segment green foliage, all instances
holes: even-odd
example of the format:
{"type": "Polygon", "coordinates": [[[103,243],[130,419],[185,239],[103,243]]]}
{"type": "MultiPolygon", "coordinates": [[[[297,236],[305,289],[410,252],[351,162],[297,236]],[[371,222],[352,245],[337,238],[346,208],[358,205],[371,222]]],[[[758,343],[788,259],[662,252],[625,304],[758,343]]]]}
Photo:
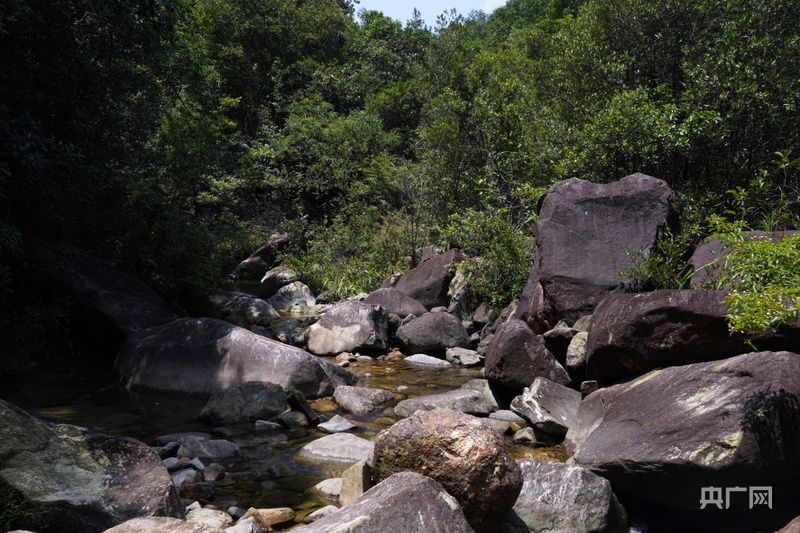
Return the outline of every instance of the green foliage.
{"type": "Polygon", "coordinates": [[[687,243],[692,239],[684,233],[673,234],[668,228],[659,233],[654,248],[646,252],[628,253],[633,265],[619,273],[621,278],[629,280],[632,284],[631,289],[635,291],[646,291],[668,289],[687,289],[689,281],[694,272],[687,263],[687,243]]]}
{"type": "Polygon", "coordinates": [[[45,526],[44,519],[44,510],[41,504],[28,499],[19,491],[0,479],[0,530],[5,531],[24,530],[35,531],[39,531],[43,530],[45,526]]]}

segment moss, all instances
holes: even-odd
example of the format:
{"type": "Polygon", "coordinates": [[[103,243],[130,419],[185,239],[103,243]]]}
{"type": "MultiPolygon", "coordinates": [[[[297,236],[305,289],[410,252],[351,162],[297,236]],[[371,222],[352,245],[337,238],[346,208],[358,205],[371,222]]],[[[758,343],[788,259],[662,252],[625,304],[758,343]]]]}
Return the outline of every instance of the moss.
{"type": "Polygon", "coordinates": [[[10,485],[0,477],[0,531],[26,530],[35,531],[40,531],[45,530],[44,509],[40,503],[27,499],[24,494],[10,485]]]}

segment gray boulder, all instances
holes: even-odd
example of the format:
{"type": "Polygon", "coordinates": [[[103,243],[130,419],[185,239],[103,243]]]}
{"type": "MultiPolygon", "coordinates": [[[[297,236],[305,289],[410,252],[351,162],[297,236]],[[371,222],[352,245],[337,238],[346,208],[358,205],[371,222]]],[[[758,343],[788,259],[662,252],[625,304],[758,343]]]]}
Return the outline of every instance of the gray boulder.
{"type": "Polygon", "coordinates": [[[134,518],[107,530],[103,533],[224,533],[223,530],[200,523],[196,522],[190,522],[182,519],[161,517],[143,517],[141,518],[134,518]]]}
{"type": "Polygon", "coordinates": [[[671,507],[697,509],[702,487],[744,487],[775,486],[800,479],[800,355],[787,352],[758,352],[741,355],[722,361],[701,363],[652,371],[634,380],[601,389],[585,398],[567,435],[566,445],[573,453],[573,461],[608,479],[618,495],[622,491],[640,499],[671,507]]]}
{"type": "Polygon", "coordinates": [[[429,310],[435,307],[449,305],[450,298],[448,291],[456,270],[456,265],[465,259],[464,253],[457,249],[453,249],[443,254],[438,255],[426,261],[419,266],[403,274],[396,283],[394,288],[416,300],[429,310]]]}
{"type": "Polygon", "coordinates": [[[490,381],[520,394],[524,388],[530,386],[537,377],[544,377],[556,383],[567,386],[571,381],[566,371],[546,348],[542,336],[535,334],[522,320],[512,319],[498,327],[486,354],[485,365],[485,375],[490,381]]]}
{"type": "Polygon", "coordinates": [[[396,335],[396,341],[401,351],[406,354],[418,354],[422,353],[441,358],[445,357],[447,349],[455,347],[467,348],[469,344],[469,337],[461,322],[456,317],[444,312],[428,313],[402,325],[398,329],[396,335]]]}
{"type": "Polygon", "coordinates": [[[321,518],[313,523],[293,530],[297,533],[329,533],[335,531],[354,533],[397,532],[410,533],[469,533],[473,532],[457,502],[445,489],[441,484],[430,478],[413,472],[399,472],[389,477],[365,493],[359,499],[335,513],[321,518]]]}
{"type": "Polygon", "coordinates": [[[397,416],[403,418],[408,417],[419,411],[431,411],[437,409],[447,409],[461,412],[476,416],[487,416],[498,409],[497,404],[487,399],[483,392],[463,388],[442,393],[411,398],[399,402],[393,411],[397,416]]]}
{"type": "Polygon", "coordinates": [[[267,271],[261,279],[259,295],[264,298],[268,298],[272,296],[282,287],[295,282],[299,280],[299,276],[297,272],[285,266],[278,266],[267,271]]]}
{"type": "Polygon", "coordinates": [[[336,389],[333,395],[334,400],[345,410],[358,416],[362,416],[375,411],[385,408],[395,400],[394,394],[392,392],[382,389],[348,386],[341,386],[336,389]]]}
{"type": "Polygon", "coordinates": [[[190,438],[182,442],[177,452],[177,457],[198,458],[204,461],[222,463],[229,462],[238,459],[241,455],[241,449],[236,443],[221,439],[190,438]]]}
{"type": "Polygon", "coordinates": [[[298,453],[300,457],[317,461],[325,461],[355,463],[359,461],[369,461],[372,457],[374,446],[372,442],[348,433],[337,433],[319,438],[304,446],[298,453]]]}
{"type": "Polygon", "coordinates": [[[572,424],[582,398],[581,393],[553,382],[545,378],[537,377],[529,388],[524,389],[523,393],[512,400],[510,406],[511,410],[526,419],[532,427],[555,437],[563,438],[572,424]]]}
{"type": "Polygon", "coordinates": [[[298,281],[283,286],[266,300],[276,311],[283,312],[288,312],[298,308],[312,307],[316,305],[316,299],[308,286],[298,281]]]}
{"type": "Polygon", "coordinates": [[[131,438],[103,433],[75,426],[50,422],[34,416],[0,399],[0,480],[0,484],[7,484],[20,492],[28,499],[41,505],[44,520],[58,525],[57,531],[99,532],[135,517],[158,516],[182,518],[183,508],[169,474],[158,455],[146,445],[131,438]]]}
{"type": "Polygon", "coordinates": [[[200,420],[210,424],[234,423],[239,422],[255,422],[256,420],[272,418],[285,410],[287,400],[285,390],[279,385],[267,382],[247,382],[214,393],[199,415],[200,420]]]}
{"type": "Polygon", "coordinates": [[[484,356],[480,355],[477,351],[458,347],[448,348],[446,351],[445,357],[447,361],[453,364],[469,368],[482,365],[484,360],[484,356]]]}
{"type": "Polygon", "coordinates": [[[265,301],[245,293],[217,290],[209,295],[209,300],[217,306],[222,316],[233,314],[246,318],[248,323],[265,326],[269,326],[271,322],[280,318],[280,314],[265,301]]]}
{"type": "Polygon", "coordinates": [[[338,385],[356,383],[357,377],[343,368],[314,356],[303,350],[268,339],[246,330],[216,319],[180,319],[169,324],[136,333],[128,338],[120,350],[114,366],[125,387],[140,386],[158,390],[210,395],[224,388],[250,381],[264,381],[279,384],[286,390],[297,389],[308,397],[330,396],[338,385]]]}
{"type": "Polygon", "coordinates": [[[388,336],[388,315],[382,307],[368,304],[357,301],[342,301],[335,305],[307,330],[307,347],[310,352],[319,355],[336,355],[343,352],[354,352],[380,354],[387,352],[389,347],[388,336]]]}
{"type": "Polygon", "coordinates": [[[388,314],[397,314],[401,319],[410,315],[421,316],[427,312],[426,308],[416,300],[394,288],[381,288],[369,294],[365,299],[363,303],[374,305],[379,305],[385,309],[388,314]]]}
{"type": "Polygon", "coordinates": [[[450,367],[451,363],[445,360],[435,357],[424,354],[415,354],[404,358],[403,361],[419,365],[425,365],[435,367],[450,367]]]}
{"type": "Polygon", "coordinates": [[[561,319],[571,324],[582,315],[590,313],[606,296],[621,289],[629,280],[621,280],[618,273],[633,265],[628,253],[647,252],[652,248],[660,231],[668,227],[677,226],[677,216],[674,207],[678,199],[664,181],[642,174],[633,174],[611,184],[598,184],[576,178],[566,180],[549,189],[541,199],[541,207],[535,231],[537,250],[535,261],[523,300],[521,315],[535,331],[541,333],[550,329],[561,319]]]}

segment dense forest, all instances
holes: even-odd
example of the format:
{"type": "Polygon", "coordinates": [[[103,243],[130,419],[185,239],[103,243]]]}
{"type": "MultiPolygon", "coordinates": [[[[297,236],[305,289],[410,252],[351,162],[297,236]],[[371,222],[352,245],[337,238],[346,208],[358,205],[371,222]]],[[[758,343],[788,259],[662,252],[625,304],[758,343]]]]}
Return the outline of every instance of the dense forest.
{"type": "Polygon", "coordinates": [[[483,294],[499,307],[519,294],[530,270],[537,201],[546,188],[570,176],[606,183],[639,171],[665,180],[683,199],[683,232],[663,247],[677,257],[686,243],[705,237],[714,214],[747,228],[771,230],[797,227],[800,123],[800,10],[787,0],[511,0],[490,15],[443,13],[431,28],[418,17],[402,23],[344,0],[7,0],[0,4],[0,226],[0,339],[5,367],[41,358],[57,347],[70,316],[69,304],[49,289],[48,277],[66,261],[85,255],[99,256],[142,278],[169,298],[229,282],[233,267],[272,234],[288,233],[292,240],[282,260],[297,269],[309,285],[336,298],[375,289],[387,275],[413,266],[426,246],[462,247],[484,274],[483,294]]]}

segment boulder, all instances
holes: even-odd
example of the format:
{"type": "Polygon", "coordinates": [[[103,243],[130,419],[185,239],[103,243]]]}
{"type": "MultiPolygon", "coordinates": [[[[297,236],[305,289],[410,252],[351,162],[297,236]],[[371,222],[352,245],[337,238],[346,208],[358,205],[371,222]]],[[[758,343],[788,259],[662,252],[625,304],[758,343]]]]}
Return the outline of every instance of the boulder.
{"type": "Polygon", "coordinates": [[[402,325],[398,329],[396,335],[396,341],[401,351],[406,354],[418,354],[422,353],[441,358],[445,357],[447,349],[455,347],[467,348],[469,343],[469,336],[461,323],[456,317],[444,312],[428,313],[402,325]]]}
{"type": "Polygon", "coordinates": [[[588,332],[584,331],[579,331],[571,340],[566,353],[566,368],[573,382],[580,383],[585,380],[585,370],[587,354],[586,344],[588,337],[588,332]]]}
{"type": "Polygon", "coordinates": [[[268,298],[272,296],[282,287],[295,282],[299,280],[299,276],[297,272],[285,266],[278,266],[267,271],[261,279],[259,295],[264,298],[268,298]]]}
{"type": "Polygon", "coordinates": [[[260,247],[238,265],[235,270],[236,277],[241,280],[261,280],[265,273],[274,266],[278,252],[284,248],[290,241],[289,236],[284,234],[272,237],[261,245],[260,247]]]}
{"type": "Polygon", "coordinates": [[[578,332],[576,329],[569,327],[562,321],[553,328],[542,335],[544,339],[545,346],[554,356],[561,365],[566,365],[566,356],[568,348],[573,338],[578,332]]]}
{"type": "Polygon", "coordinates": [[[362,416],[375,411],[385,408],[395,400],[394,394],[392,392],[382,389],[348,386],[341,386],[333,393],[334,400],[345,410],[358,416],[362,416]]]}
{"type": "Polygon", "coordinates": [[[481,392],[462,388],[442,393],[415,397],[400,401],[394,409],[395,414],[400,418],[408,417],[419,411],[430,411],[436,409],[447,409],[461,412],[476,416],[487,416],[497,409],[497,404],[488,401],[481,392]]]}
{"type": "Polygon", "coordinates": [[[214,393],[199,415],[200,420],[210,424],[215,424],[245,422],[254,422],[260,419],[268,419],[277,415],[286,409],[287,398],[284,389],[279,385],[274,383],[253,381],[230,387],[214,393]]]}
{"type": "Polygon", "coordinates": [[[319,461],[328,461],[354,463],[362,460],[366,461],[371,459],[374,446],[372,442],[348,433],[336,433],[315,440],[301,448],[298,456],[308,459],[319,461]]]}
{"type": "Polygon", "coordinates": [[[309,525],[292,530],[297,533],[326,533],[337,531],[352,533],[398,532],[409,533],[468,533],[473,532],[458,504],[442,485],[430,478],[413,472],[400,472],[389,477],[368,491],[360,498],[337,512],[319,519],[309,525]]]}
{"type": "Polygon", "coordinates": [[[599,306],[593,316],[587,340],[586,379],[598,381],[602,385],[647,372],[652,369],[720,359],[753,351],[750,342],[762,350],[780,350],[800,351],[800,321],[780,327],[776,332],[769,332],[753,337],[729,333],[725,316],[729,312],[723,302],[727,292],[719,291],[663,290],[636,294],[620,294],[611,296],[599,306]]]}
{"type": "Polygon", "coordinates": [[[349,300],[337,303],[307,330],[307,347],[310,352],[319,355],[337,355],[343,352],[352,352],[381,354],[387,352],[389,347],[388,336],[388,315],[382,307],[349,300]]]}
{"type": "Polygon", "coordinates": [[[318,424],[319,429],[327,433],[339,433],[349,431],[358,427],[357,425],[352,423],[345,418],[339,415],[335,415],[328,421],[318,424]]]}
{"type": "Polygon", "coordinates": [[[523,393],[512,400],[510,406],[511,410],[526,419],[530,426],[550,435],[563,439],[572,424],[582,398],[581,393],[567,387],[555,383],[545,378],[537,377],[529,388],[524,389],[523,393]]]}
{"type": "Polygon", "coordinates": [[[546,348],[543,337],[534,333],[522,320],[513,319],[499,326],[487,351],[485,361],[485,374],[489,381],[502,386],[519,394],[526,387],[530,386],[537,377],[544,377],[556,383],[567,386],[571,383],[566,371],[546,348]]]}
{"type": "Polygon", "coordinates": [[[388,314],[397,314],[401,319],[410,315],[417,316],[421,316],[428,311],[421,303],[409,296],[393,288],[381,288],[369,294],[363,303],[374,305],[379,305],[385,309],[388,314]]]}
{"type": "Polygon", "coordinates": [[[446,350],[445,358],[450,363],[468,368],[482,365],[484,360],[484,356],[480,355],[477,351],[458,347],[453,347],[446,350]]]}
{"type": "Polygon", "coordinates": [[[245,293],[219,290],[216,290],[209,295],[209,300],[217,306],[222,316],[226,316],[231,314],[240,316],[245,318],[249,324],[255,324],[263,326],[268,326],[274,321],[280,319],[280,314],[271,306],[265,301],[245,293]]]}
{"type": "Polygon", "coordinates": [[[191,522],[176,518],[156,517],[143,517],[129,520],[112,528],[106,530],[105,533],[224,533],[224,531],[201,523],[191,522]]]}
{"type": "Polygon", "coordinates": [[[0,485],[8,484],[28,499],[41,506],[44,521],[58,524],[57,531],[99,532],[136,517],[153,516],[183,518],[183,508],[169,474],[158,455],[146,445],[131,438],[99,432],[71,425],[54,423],[36,417],[0,399],[0,481],[0,485]]]}
{"type": "MultiPolygon", "coordinates": [[[[608,479],[617,494],[625,492],[639,499],[675,508],[697,509],[703,487],[776,487],[800,479],[800,355],[788,352],[755,352],[723,360],[655,370],[636,379],[598,390],[583,400],[565,442],[575,462],[608,479]]],[[[732,512],[747,505],[746,501],[732,504],[732,512]]]]}
{"type": "Polygon", "coordinates": [[[198,458],[210,462],[223,463],[238,459],[241,455],[241,450],[239,446],[233,442],[221,439],[189,438],[181,444],[177,453],[178,457],[198,458]]]}
{"type": "Polygon", "coordinates": [[[450,251],[427,260],[419,266],[403,274],[396,283],[394,288],[416,300],[429,310],[435,307],[449,305],[450,298],[448,294],[450,283],[455,274],[457,264],[465,259],[464,253],[457,249],[451,249],[450,251]]]}
{"type": "Polygon", "coordinates": [[[524,481],[522,489],[513,509],[518,518],[522,520],[532,533],[560,532],[565,533],[607,533],[628,531],[626,515],[612,491],[610,483],[605,479],[582,467],[535,459],[526,459],[519,462],[524,481]]]}
{"type": "Polygon", "coordinates": [[[403,359],[405,362],[420,365],[425,365],[435,367],[450,367],[451,363],[445,360],[435,357],[424,354],[414,354],[403,359]]]}
{"type": "Polygon", "coordinates": [[[566,180],[549,189],[539,202],[541,206],[535,232],[537,251],[528,286],[523,299],[526,305],[519,316],[527,321],[530,327],[540,333],[552,328],[560,319],[572,323],[584,314],[589,314],[606,296],[622,289],[629,280],[620,279],[619,272],[633,265],[628,253],[648,252],[653,246],[660,231],[678,224],[675,206],[678,199],[664,181],[642,174],[633,174],[611,184],[598,184],[576,178],[566,180]]]}
{"type": "Polygon", "coordinates": [[[114,366],[125,387],[140,386],[158,390],[210,395],[221,389],[250,381],[265,381],[281,385],[285,390],[296,389],[308,397],[330,396],[338,385],[356,383],[357,377],[343,368],[312,355],[301,349],[283,344],[219,320],[202,319],[180,319],[166,325],[139,332],[129,337],[120,350],[114,366]]]}
{"type": "Polygon", "coordinates": [[[277,311],[282,312],[289,312],[296,308],[312,307],[316,305],[316,300],[310,288],[301,282],[297,281],[281,287],[277,292],[268,298],[267,302],[277,311]]]}
{"type": "Polygon", "coordinates": [[[456,271],[453,278],[450,283],[448,293],[450,300],[447,308],[447,312],[455,316],[461,320],[466,320],[470,318],[481,303],[478,296],[473,289],[475,280],[480,280],[484,278],[484,274],[475,265],[470,262],[460,262],[456,267],[456,271]]]}
{"type": "Polygon", "coordinates": [[[438,410],[418,412],[398,422],[378,435],[375,442],[373,479],[381,481],[398,472],[407,471],[422,473],[439,482],[460,504],[470,525],[478,532],[494,531],[510,511],[522,487],[522,478],[519,466],[506,449],[504,439],[484,420],[456,411],[436,409],[438,410]]]}

